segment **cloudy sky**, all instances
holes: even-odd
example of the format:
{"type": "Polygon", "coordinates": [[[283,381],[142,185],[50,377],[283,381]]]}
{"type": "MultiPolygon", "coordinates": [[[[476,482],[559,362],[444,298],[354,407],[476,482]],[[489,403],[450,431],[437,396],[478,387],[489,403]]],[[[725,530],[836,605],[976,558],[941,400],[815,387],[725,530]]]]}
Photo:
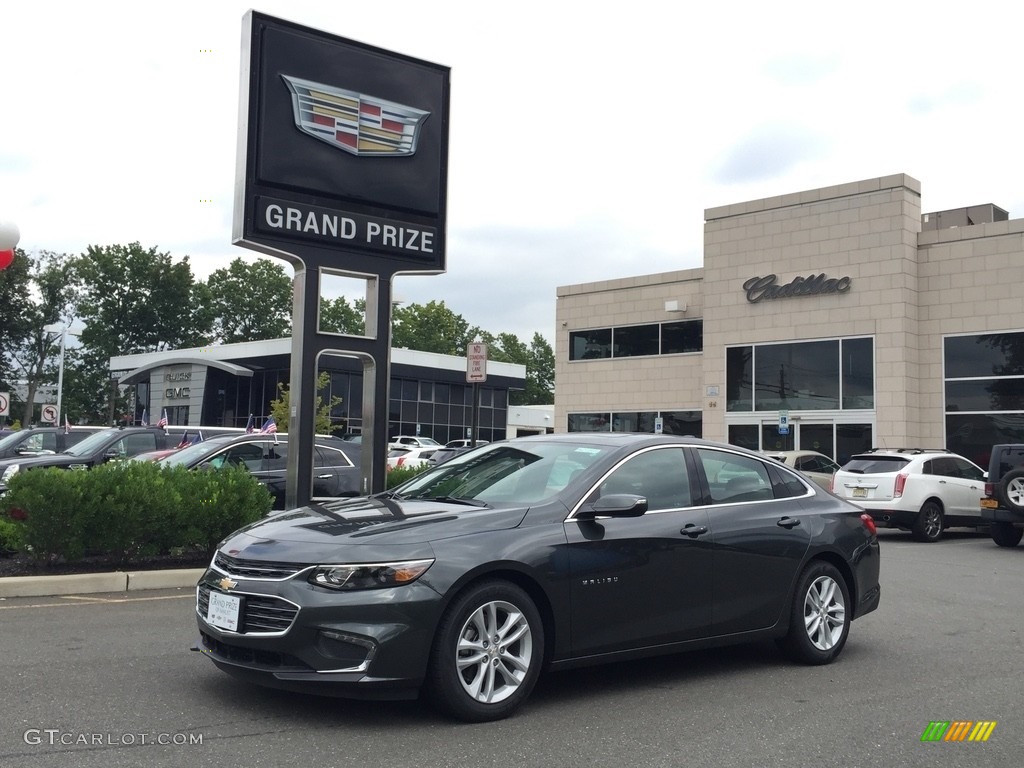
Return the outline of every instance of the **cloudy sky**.
{"type": "Polygon", "coordinates": [[[556,286],[702,266],[703,211],[720,205],[901,172],[921,180],[924,212],[992,202],[1022,219],[1024,202],[1019,42],[1024,6],[1018,3],[884,2],[683,3],[643,0],[622,4],[557,0],[486,3],[391,0],[385,4],[335,0],[266,0],[256,6],[234,0],[179,0],[175,2],[4,3],[0,12],[0,218],[19,225],[22,249],[80,253],[89,245],[137,242],[189,260],[199,279],[238,258],[259,255],[231,244],[242,16],[249,8],[344,37],[452,68],[447,275],[397,277],[395,295],[407,302],[442,301],[468,321],[494,333],[511,330],[526,341],[537,331],[553,342],[556,286]]]}

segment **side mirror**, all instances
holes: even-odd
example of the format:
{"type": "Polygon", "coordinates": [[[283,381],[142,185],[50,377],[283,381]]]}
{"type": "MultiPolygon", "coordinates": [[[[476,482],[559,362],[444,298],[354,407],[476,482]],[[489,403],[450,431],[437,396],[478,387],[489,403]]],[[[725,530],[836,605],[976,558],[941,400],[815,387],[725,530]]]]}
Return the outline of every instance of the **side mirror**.
{"type": "Polygon", "coordinates": [[[632,494],[611,494],[599,498],[591,504],[583,506],[576,518],[588,520],[598,517],[630,518],[643,516],[648,508],[648,501],[645,497],[632,494]]]}

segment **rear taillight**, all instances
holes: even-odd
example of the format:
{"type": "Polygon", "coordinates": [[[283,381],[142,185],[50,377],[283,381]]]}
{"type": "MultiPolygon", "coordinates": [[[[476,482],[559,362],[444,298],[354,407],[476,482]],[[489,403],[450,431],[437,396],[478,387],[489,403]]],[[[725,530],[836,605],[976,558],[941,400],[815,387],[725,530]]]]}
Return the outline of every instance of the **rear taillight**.
{"type": "Polygon", "coordinates": [[[896,477],[893,497],[898,498],[902,497],[908,477],[909,476],[905,473],[900,472],[896,477]]]}
{"type": "Polygon", "coordinates": [[[985,496],[992,499],[995,495],[995,484],[986,482],[984,485],[985,496]]]}
{"type": "Polygon", "coordinates": [[[860,518],[865,527],[873,537],[877,535],[877,527],[872,517],[868,513],[860,514],[860,518]]]}
{"type": "Polygon", "coordinates": [[[835,474],[833,474],[830,479],[829,484],[829,489],[828,489],[830,493],[835,493],[835,474]]]}

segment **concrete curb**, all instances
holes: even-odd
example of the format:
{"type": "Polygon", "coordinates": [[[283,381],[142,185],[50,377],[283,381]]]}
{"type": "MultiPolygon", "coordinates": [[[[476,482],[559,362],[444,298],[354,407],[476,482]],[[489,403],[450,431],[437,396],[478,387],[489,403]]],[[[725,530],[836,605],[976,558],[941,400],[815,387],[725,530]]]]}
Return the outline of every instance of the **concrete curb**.
{"type": "Polygon", "coordinates": [[[0,598],[51,596],[136,591],[145,590],[193,587],[206,569],[177,569],[158,571],[134,571],[46,576],[10,577],[0,578],[0,598]]]}

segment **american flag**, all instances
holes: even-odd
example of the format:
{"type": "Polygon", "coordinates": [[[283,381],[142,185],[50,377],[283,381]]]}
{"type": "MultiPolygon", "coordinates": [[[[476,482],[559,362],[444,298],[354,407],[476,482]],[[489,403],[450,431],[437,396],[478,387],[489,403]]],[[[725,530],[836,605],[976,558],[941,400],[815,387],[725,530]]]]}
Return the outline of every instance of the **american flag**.
{"type": "Polygon", "coordinates": [[[191,442],[188,436],[188,432],[186,430],[183,435],[181,440],[177,446],[178,449],[183,448],[192,443],[191,442]]]}
{"type": "Polygon", "coordinates": [[[65,434],[70,434],[72,426],[71,425],[67,416],[65,416],[65,434]]]}
{"type": "Polygon", "coordinates": [[[160,419],[159,419],[157,423],[157,427],[164,428],[168,427],[168,418],[166,409],[163,409],[162,415],[160,419]]]}
{"type": "Polygon", "coordinates": [[[259,433],[266,434],[272,434],[277,432],[276,420],[271,415],[265,422],[261,428],[259,433]]]}
{"type": "Polygon", "coordinates": [[[253,433],[255,429],[254,415],[250,413],[245,430],[246,433],[253,433]]]}

